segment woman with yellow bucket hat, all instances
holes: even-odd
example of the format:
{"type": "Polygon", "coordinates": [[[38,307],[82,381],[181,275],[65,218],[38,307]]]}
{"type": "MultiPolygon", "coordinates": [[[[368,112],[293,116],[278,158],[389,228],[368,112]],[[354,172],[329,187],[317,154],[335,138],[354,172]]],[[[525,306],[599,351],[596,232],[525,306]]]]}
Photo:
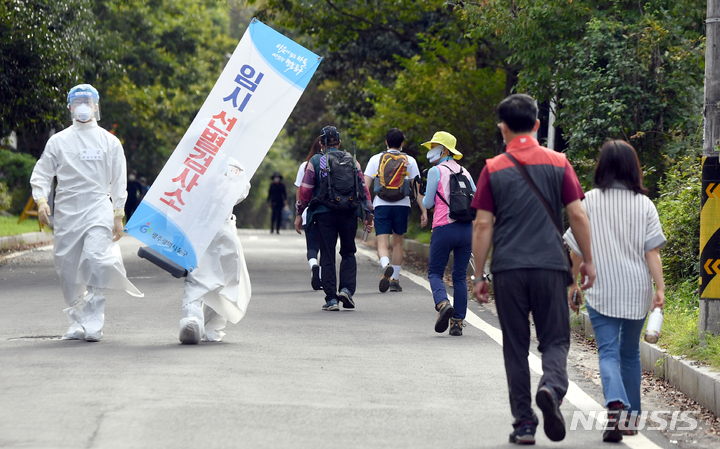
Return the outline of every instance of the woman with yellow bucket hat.
{"type": "Polygon", "coordinates": [[[469,205],[476,187],[468,171],[455,162],[462,158],[462,153],[456,149],[456,138],[451,134],[444,131],[437,131],[430,141],[421,144],[429,150],[427,154],[428,161],[436,165],[428,171],[427,186],[423,204],[427,209],[434,208],[428,275],[438,316],[435,325],[435,332],[442,333],[450,327],[449,335],[461,336],[467,305],[467,267],[471,255],[472,243],[472,218],[464,217],[451,218],[451,189],[456,193],[459,186],[465,189],[469,205]],[[449,302],[443,277],[450,253],[453,252],[453,265],[452,276],[454,288],[454,306],[449,302]]]}

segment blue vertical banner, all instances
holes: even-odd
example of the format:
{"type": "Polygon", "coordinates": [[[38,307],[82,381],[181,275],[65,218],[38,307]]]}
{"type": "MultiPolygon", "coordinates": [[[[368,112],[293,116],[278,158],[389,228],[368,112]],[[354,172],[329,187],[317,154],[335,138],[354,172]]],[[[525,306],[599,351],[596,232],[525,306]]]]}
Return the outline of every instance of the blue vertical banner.
{"type": "Polygon", "coordinates": [[[250,179],[274,142],[320,63],[322,58],[257,20],[253,19],[200,110],[125,228],[126,232],[167,258],[189,270],[193,269],[224,221],[231,212],[241,187],[236,178],[228,176],[231,160],[238,161],[243,166],[245,176],[250,179]]]}

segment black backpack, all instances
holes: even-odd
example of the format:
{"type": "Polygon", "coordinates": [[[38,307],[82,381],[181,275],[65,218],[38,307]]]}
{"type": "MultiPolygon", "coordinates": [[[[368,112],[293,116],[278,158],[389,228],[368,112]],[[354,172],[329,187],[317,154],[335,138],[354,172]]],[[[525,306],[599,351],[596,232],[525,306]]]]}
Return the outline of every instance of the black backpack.
{"type": "Polygon", "coordinates": [[[449,218],[465,223],[473,221],[475,217],[471,205],[474,195],[471,183],[463,173],[462,169],[457,173],[453,172],[450,167],[442,165],[438,165],[438,170],[440,166],[447,168],[450,172],[449,184],[450,192],[450,197],[449,202],[437,191],[438,197],[449,207],[449,218]]]}
{"type": "Polygon", "coordinates": [[[354,157],[346,151],[343,150],[339,151],[333,151],[321,156],[320,161],[320,170],[318,176],[318,181],[320,189],[317,201],[322,204],[333,210],[347,211],[356,209],[361,201],[361,192],[359,186],[358,172],[356,163],[354,157]]]}

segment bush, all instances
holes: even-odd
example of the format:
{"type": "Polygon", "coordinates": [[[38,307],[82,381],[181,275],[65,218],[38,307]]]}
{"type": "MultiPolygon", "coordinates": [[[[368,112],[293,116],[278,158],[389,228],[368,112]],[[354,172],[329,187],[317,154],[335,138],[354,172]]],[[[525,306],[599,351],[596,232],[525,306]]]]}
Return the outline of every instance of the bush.
{"type": "Polygon", "coordinates": [[[693,155],[684,157],[676,161],[671,159],[667,164],[669,168],[664,179],[660,184],[660,195],[656,203],[663,231],[668,241],[666,247],[661,251],[666,284],[680,284],[689,279],[697,279],[700,261],[700,251],[699,247],[700,237],[701,181],[701,158],[693,155]]]}
{"type": "Polygon", "coordinates": [[[7,186],[4,182],[0,181],[0,211],[4,211],[10,208],[12,200],[11,196],[8,194],[8,190],[7,186]]]}
{"type": "Polygon", "coordinates": [[[22,211],[30,195],[29,180],[36,161],[34,157],[25,153],[20,153],[8,150],[0,150],[0,182],[4,182],[9,190],[8,192],[12,199],[9,208],[11,213],[18,214],[22,211]]]}

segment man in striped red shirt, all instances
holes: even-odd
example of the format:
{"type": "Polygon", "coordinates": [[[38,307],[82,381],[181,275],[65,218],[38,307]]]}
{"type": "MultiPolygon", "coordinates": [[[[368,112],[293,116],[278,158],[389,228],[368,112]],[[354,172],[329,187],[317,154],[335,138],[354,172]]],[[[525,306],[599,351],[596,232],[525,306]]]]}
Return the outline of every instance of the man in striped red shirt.
{"type": "Polygon", "coordinates": [[[552,216],[509,156],[503,154],[488,160],[479,178],[472,206],[477,210],[473,234],[473,251],[477,278],[473,275],[474,293],[479,302],[488,302],[488,285],[482,274],[491,244],[493,248],[491,268],[493,274],[495,302],[503,335],[503,349],[514,429],[509,441],[520,444],[533,444],[538,419],[532,409],[528,357],[530,338],[529,312],[532,312],[542,358],[543,373],[536,396],[536,403],[543,412],[544,431],[550,440],[559,441],[565,438],[565,425],[559,406],[568,388],[566,365],[570,337],[569,316],[567,301],[567,261],[562,238],[555,223],[562,223],[562,207],[566,208],[572,230],[582,248],[584,260],[580,273],[587,279],[582,289],[590,288],[595,277],[590,245],[590,229],[588,219],[581,202],[584,197],[581,186],[573,169],[564,155],[540,146],[533,136],[540,124],[534,99],[526,95],[516,94],[508,97],[498,105],[499,127],[507,146],[505,150],[525,168],[552,211],[552,216]]]}

